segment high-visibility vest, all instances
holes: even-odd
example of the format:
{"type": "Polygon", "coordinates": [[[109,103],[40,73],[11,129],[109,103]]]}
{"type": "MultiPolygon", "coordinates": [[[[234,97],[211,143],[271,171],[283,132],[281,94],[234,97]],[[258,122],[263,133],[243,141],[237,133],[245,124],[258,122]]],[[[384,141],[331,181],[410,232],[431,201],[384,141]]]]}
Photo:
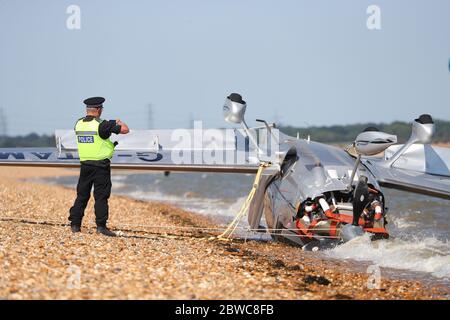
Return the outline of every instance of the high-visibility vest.
{"type": "Polygon", "coordinates": [[[111,159],[113,155],[114,149],[114,144],[108,139],[102,139],[99,135],[98,131],[99,125],[103,120],[95,118],[90,121],[84,121],[83,122],[84,118],[79,119],[75,126],[75,134],[76,132],[78,150],[80,161],[95,160],[100,160],[111,159]]]}

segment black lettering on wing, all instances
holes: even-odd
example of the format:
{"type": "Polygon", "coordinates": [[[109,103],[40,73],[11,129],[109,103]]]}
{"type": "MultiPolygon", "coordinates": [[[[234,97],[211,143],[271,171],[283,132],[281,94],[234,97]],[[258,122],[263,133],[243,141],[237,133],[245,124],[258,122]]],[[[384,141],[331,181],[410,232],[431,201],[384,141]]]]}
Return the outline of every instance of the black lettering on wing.
{"type": "Polygon", "coordinates": [[[25,157],[23,153],[21,152],[0,152],[0,159],[3,160],[7,160],[9,157],[10,156],[14,157],[14,159],[19,160],[25,160],[25,157]]]}
{"type": "Polygon", "coordinates": [[[163,157],[164,156],[160,153],[154,152],[137,152],[137,156],[140,160],[148,162],[156,162],[160,161],[163,157]]]}
{"type": "Polygon", "coordinates": [[[47,160],[49,158],[52,153],[50,152],[32,152],[32,154],[41,160],[47,160]]]}
{"type": "Polygon", "coordinates": [[[73,156],[73,154],[69,152],[66,152],[65,155],[65,157],[60,157],[57,159],[62,160],[69,160],[80,159],[78,158],[73,156]]]}

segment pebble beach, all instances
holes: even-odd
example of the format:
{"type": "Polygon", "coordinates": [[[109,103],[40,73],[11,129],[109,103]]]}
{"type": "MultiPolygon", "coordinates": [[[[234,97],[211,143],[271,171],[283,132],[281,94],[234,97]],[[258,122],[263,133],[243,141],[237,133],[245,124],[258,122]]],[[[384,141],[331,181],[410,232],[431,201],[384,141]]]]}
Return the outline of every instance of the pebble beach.
{"type": "Polygon", "coordinates": [[[232,241],[223,241],[213,238],[220,233],[213,220],[163,203],[142,201],[112,194],[110,201],[110,214],[108,226],[119,234],[115,239],[96,234],[92,198],[87,208],[81,234],[71,234],[67,219],[69,210],[75,198],[75,188],[43,184],[30,179],[79,174],[76,170],[41,168],[0,167],[0,299],[449,299],[450,288],[424,286],[421,282],[383,277],[376,289],[371,286],[371,274],[349,268],[352,261],[324,259],[318,253],[306,252],[297,247],[271,241],[236,239],[232,241]]]}

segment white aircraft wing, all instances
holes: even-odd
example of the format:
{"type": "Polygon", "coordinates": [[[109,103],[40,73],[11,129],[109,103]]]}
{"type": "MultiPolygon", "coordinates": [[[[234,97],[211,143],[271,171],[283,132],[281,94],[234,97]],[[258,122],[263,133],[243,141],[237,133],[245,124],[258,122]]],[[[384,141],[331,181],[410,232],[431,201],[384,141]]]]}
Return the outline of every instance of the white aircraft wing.
{"type": "MultiPolygon", "coordinates": [[[[243,164],[229,164],[203,161],[202,156],[192,156],[192,161],[184,163],[178,163],[173,160],[171,151],[136,151],[131,150],[127,151],[116,151],[111,161],[111,167],[114,169],[134,169],[145,170],[168,171],[191,171],[214,172],[230,172],[255,173],[258,168],[258,163],[250,160],[243,164]]],[[[77,151],[62,151],[61,153],[55,148],[0,148],[0,166],[21,166],[44,167],[58,167],[75,168],[80,166],[80,162],[77,151]]],[[[230,157],[238,156],[238,152],[228,152],[230,157]]]]}
{"type": "MultiPolygon", "coordinates": [[[[240,130],[210,129],[204,130],[178,130],[136,130],[127,135],[112,136],[110,140],[118,142],[111,163],[112,168],[126,169],[176,171],[234,172],[253,173],[257,171],[259,163],[257,152],[251,145],[245,133],[240,130]]],[[[78,167],[80,163],[77,150],[76,136],[73,130],[55,130],[56,148],[0,148],[0,166],[26,166],[49,167],[78,167]]]]}
{"type": "Polygon", "coordinates": [[[383,159],[363,159],[363,163],[372,173],[381,185],[387,187],[430,195],[447,199],[450,199],[450,149],[426,144],[413,144],[394,162],[390,161],[395,154],[404,146],[402,145],[397,145],[389,147],[386,151],[383,159]]]}

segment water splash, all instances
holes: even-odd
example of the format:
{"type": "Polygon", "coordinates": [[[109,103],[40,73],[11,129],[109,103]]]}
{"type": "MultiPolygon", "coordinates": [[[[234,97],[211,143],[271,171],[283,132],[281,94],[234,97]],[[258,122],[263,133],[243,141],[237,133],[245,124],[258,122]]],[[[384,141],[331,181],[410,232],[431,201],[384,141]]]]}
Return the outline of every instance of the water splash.
{"type": "Polygon", "coordinates": [[[398,238],[380,241],[371,241],[369,235],[367,234],[350,241],[324,253],[330,257],[342,259],[351,259],[359,261],[371,261],[382,267],[387,267],[397,269],[402,269],[429,273],[436,277],[450,279],[450,244],[446,241],[442,241],[433,237],[429,237],[421,239],[412,237],[409,240],[398,238]]]}

